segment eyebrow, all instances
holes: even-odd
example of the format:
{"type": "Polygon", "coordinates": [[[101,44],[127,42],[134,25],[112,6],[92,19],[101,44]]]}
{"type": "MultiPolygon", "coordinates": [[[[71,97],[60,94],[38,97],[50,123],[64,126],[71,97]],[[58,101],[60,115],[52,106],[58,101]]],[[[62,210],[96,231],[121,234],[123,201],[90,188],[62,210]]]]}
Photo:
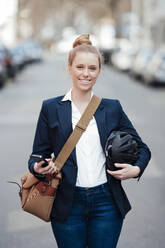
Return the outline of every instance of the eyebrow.
{"type": "MultiPolygon", "coordinates": [[[[77,66],[83,66],[85,64],[77,64],[77,66]]],[[[97,67],[97,65],[88,65],[92,67],[97,67]]]]}

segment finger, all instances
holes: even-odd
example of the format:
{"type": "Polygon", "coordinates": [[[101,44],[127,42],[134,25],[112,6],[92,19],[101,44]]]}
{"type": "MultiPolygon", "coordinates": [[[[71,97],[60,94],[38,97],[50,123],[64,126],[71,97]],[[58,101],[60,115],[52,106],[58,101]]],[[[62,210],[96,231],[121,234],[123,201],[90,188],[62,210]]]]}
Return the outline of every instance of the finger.
{"type": "Polygon", "coordinates": [[[39,165],[41,164],[36,162],[34,165],[34,171],[38,173],[39,173],[40,169],[41,166],[39,165]]]}
{"type": "Polygon", "coordinates": [[[128,177],[122,174],[120,175],[113,176],[117,179],[120,180],[124,180],[128,179],[128,177]]]}
{"type": "Polygon", "coordinates": [[[107,172],[117,179],[120,180],[125,180],[130,178],[128,175],[127,171],[125,171],[125,169],[120,170],[120,174],[118,169],[118,171],[111,171],[107,169],[107,172]]]}
{"type": "Polygon", "coordinates": [[[51,170],[49,170],[49,172],[48,170],[46,174],[50,175],[51,174],[54,172],[51,170]]]}
{"type": "Polygon", "coordinates": [[[120,168],[126,168],[128,166],[126,164],[120,163],[115,163],[115,165],[114,163],[115,167],[120,168]]]}
{"type": "Polygon", "coordinates": [[[48,166],[44,168],[43,173],[47,174],[51,174],[56,172],[56,168],[52,162],[50,162],[48,166]]]}
{"type": "Polygon", "coordinates": [[[114,171],[106,170],[112,175],[121,175],[124,171],[124,169],[119,170],[114,171]]]}
{"type": "Polygon", "coordinates": [[[122,180],[123,175],[121,173],[119,174],[118,175],[117,171],[111,171],[107,169],[107,172],[117,179],[120,180],[122,180]]]}
{"type": "Polygon", "coordinates": [[[112,175],[114,171],[112,171],[108,169],[107,168],[107,172],[112,175]]]}
{"type": "Polygon", "coordinates": [[[115,175],[116,173],[116,171],[112,171],[108,169],[107,168],[107,172],[112,175],[115,175]]]}
{"type": "Polygon", "coordinates": [[[55,172],[55,170],[52,166],[47,172],[49,174],[51,174],[55,172]]]}
{"type": "Polygon", "coordinates": [[[43,167],[42,166],[45,162],[46,161],[42,161],[38,162],[36,167],[39,168],[43,167]]]}
{"type": "MultiPolygon", "coordinates": [[[[46,162],[43,160],[37,163],[39,165],[36,167],[41,168],[42,168],[42,165],[46,162]]],[[[50,165],[51,159],[45,159],[48,163],[48,165],[50,165]]],[[[44,168],[48,168],[46,167],[48,166],[44,167],[44,168]]]]}
{"type": "Polygon", "coordinates": [[[41,170],[43,174],[47,174],[48,172],[52,167],[51,165],[47,165],[47,166],[43,168],[41,166],[41,170]]]}

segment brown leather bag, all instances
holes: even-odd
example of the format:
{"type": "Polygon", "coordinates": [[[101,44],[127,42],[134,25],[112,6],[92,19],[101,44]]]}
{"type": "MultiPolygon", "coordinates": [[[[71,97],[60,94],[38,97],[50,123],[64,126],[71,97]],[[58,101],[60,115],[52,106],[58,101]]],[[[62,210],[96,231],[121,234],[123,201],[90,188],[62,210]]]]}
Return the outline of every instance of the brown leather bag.
{"type": "Polygon", "coordinates": [[[55,199],[56,191],[60,182],[62,178],[61,176],[61,172],[59,172],[56,176],[56,177],[51,180],[48,180],[44,182],[40,181],[36,178],[29,172],[27,172],[21,179],[21,181],[25,183],[22,184],[21,195],[21,200],[22,208],[23,210],[32,214],[40,218],[45,221],[49,221],[52,207],[54,199],[55,199]]]}
{"type": "MultiPolygon", "coordinates": [[[[99,105],[101,101],[101,99],[94,95],[91,100],[79,121],[60,152],[57,157],[53,159],[54,165],[56,168],[57,174],[52,178],[51,176],[46,177],[46,181],[40,181],[32,174],[28,170],[25,174],[21,179],[22,186],[20,186],[20,190],[19,194],[21,198],[22,209],[27,212],[32,214],[47,222],[50,221],[50,216],[57,189],[62,179],[61,169],[73,150],[81,136],[86,129],[88,125],[99,105]]],[[[15,183],[16,182],[8,181],[11,183],[15,183]]]]}

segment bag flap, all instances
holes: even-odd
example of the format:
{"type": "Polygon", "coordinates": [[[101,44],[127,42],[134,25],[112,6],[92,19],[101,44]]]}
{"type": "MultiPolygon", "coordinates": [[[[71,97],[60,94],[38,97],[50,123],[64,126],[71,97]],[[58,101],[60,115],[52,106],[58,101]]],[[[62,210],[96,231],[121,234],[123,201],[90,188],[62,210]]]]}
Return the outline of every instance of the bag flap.
{"type": "Polygon", "coordinates": [[[30,188],[30,187],[40,181],[33,175],[33,174],[28,171],[28,172],[25,173],[23,177],[21,177],[21,179],[22,187],[26,189],[30,188]]]}

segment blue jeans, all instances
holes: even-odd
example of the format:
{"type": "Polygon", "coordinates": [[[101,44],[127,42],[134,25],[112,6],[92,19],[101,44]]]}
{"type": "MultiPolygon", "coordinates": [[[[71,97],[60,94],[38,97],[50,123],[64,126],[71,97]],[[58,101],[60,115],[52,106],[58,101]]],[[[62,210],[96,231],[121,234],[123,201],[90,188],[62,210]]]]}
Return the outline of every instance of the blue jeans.
{"type": "Polygon", "coordinates": [[[71,211],[69,216],[64,222],[60,222],[56,221],[52,217],[51,222],[52,228],[57,244],[59,248],[98,248],[116,248],[118,240],[121,230],[123,222],[122,218],[119,214],[115,206],[107,183],[104,184],[92,188],[78,187],[75,188],[73,203],[71,211]]]}

